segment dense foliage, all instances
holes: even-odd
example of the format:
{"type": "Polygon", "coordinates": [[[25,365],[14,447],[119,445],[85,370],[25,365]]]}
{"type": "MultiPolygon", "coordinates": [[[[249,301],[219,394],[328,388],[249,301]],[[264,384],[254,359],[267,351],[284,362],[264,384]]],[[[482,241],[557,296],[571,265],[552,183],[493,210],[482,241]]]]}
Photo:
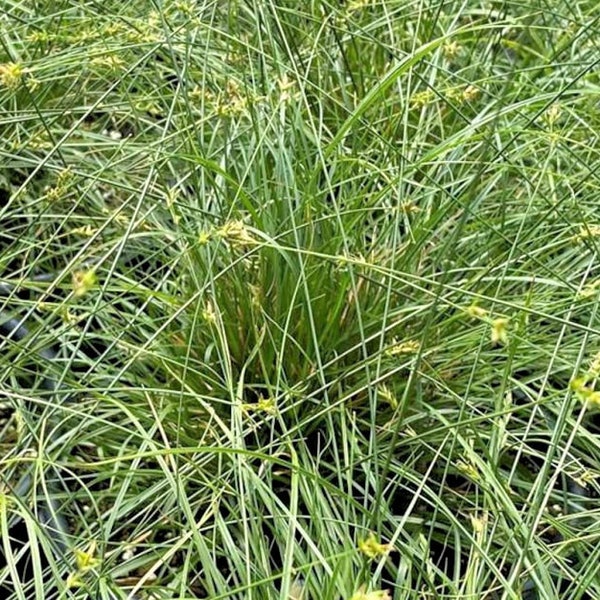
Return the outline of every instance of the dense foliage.
{"type": "Polygon", "coordinates": [[[593,389],[600,371],[599,251],[600,7],[594,0],[455,1],[427,0],[281,1],[1,0],[0,131],[2,136],[0,186],[0,311],[28,327],[26,337],[0,336],[2,566],[0,584],[7,598],[218,598],[319,600],[599,598],[600,394],[593,389]],[[40,526],[39,503],[51,495],[68,525],[68,545],[58,551],[50,528],[40,526]],[[25,472],[33,482],[25,494],[17,488],[25,472]],[[17,529],[23,542],[10,545],[17,529]]]}

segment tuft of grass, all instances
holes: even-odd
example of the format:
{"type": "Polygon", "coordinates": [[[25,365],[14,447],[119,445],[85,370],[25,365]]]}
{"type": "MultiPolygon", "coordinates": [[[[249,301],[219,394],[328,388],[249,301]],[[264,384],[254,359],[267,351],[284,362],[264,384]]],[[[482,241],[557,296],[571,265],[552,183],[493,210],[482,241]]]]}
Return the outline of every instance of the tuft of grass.
{"type": "Polygon", "coordinates": [[[28,335],[0,337],[0,474],[1,590],[4,598],[371,600],[595,598],[600,594],[598,570],[599,425],[598,222],[598,40],[600,11],[591,1],[461,2],[381,0],[300,3],[172,0],[126,2],[3,3],[0,55],[0,154],[0,318],[17,320],[28,335]],[[64,517],[68,532],[60,544],[47,515],[64,517]]]}

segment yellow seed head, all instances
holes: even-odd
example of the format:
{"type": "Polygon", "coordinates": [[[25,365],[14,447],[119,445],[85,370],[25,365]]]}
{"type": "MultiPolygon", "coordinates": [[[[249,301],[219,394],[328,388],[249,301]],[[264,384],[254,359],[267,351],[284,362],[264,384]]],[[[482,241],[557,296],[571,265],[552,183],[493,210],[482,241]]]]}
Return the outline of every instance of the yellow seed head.
{"type": "Polygon", "coordinates": [[[578,397],[582,401],[600,408],[600,391],[595,391],[592,384],[589,383],[586,377],[582,376],[571,381],[570,388],[578,397]]]}
{"type": "Polygon", "coordinates": [[[94,58],[90,61],[91,65],[102,68],[107,68],[108,70],[115,71],[121,70],[125,65],[125,61],[116,55],[107,55],[94,58]]]}
{"type": "Polygon", "coordinates": [[[69,574],[66,581],[66,587],[69,589],[74,589],[78,588],[83,587],[84,583],[79,572],[75,572],[69,574]]]}
{"type": "Polygon", "coordinates": [[[211,302],[209,300],[205,305],[205,306],[202,312],[202,317],[204,321],[211,325],[216,324],[216,313],[211,302]]]}
{"type": "Polygon", "coordinates": [[[578,294],[578,299],[586,299],[592,297],[596,295],[600,286],[600,279],[598,279],[593,282],[585,286],[578,294]]]}
{"type": "Polygon", "coordinates": [[[465,311],[469,317],[474,318],[481,319],[487,316],[488,312],[484,309],[474,304],[465,309],[465,311]]]}
{"type": "Polygon", "coordinates": [[[400,209],[403,213],[408,215],[421,212],[421,208],[416,205],[413,201],[409,200],[404,200],[400,205],[400,209]]]}
{"type": "Polygon", "coordinates": [[[72,275],[73,292],[76,297],[80,297],[86,294],[96,286],[97,282],[97,277],[94,271],[90,269],[86,271],[77,271],[72,275]]]}
{"type": "Polygon", "coordinates": [[[436,98],[435,93],[429,89],[424,91],[414,94],[411,100],[411,108],[416,109],[420,109],[433,102],[436,98]]]}
{"type": "Polygon", "coordinates": [[[468,102],[472,101],[477,98],[480,94],[480,90],[476,86],[472,85],[468,85],[462,92],[462,99],[468,102]]]}
{"type": "Polygon", "coordinates": [[[578,233],[571,238],[576,242],[580,242],[586,239],[600,236],[600,225],[596,224],[588,224],[584,225],[581,225],[578,233]]]}
{"type": "Polygon", "coordinates": [[[378,394],[383,400],[389,404],[391,408],[395,410],[398,406],[398,401],[394,393],[390,390],[388,386],[383,385],[378,388],[378,394]]]}
{"type": "Polygon", "coordinates": [[[0,84],[5,87],[12,90],[16,89],[20,84],[27,71],[20,63],[16,63],[10,62],[11,63],[0,64],[0,84]]]}
{"type": "Polygon", "coordinates": [[[256,241],[244,223],[239,220],[234,220],[228,222],[220,228],[216,230],[216,234],[232,246],[242,247],[252,245],[256,243],[256,241]]]}
{"type": "Polygon", "coordinates": [[[486,513],[481,516],[473,515],[470,516],[471,523],[473,530],[476,534],[481,534],[485,531],[486,525],[487,527],[488,517],[486,513]]]}
{"type": "Polygon", "coordinates": [[[282,77],[278,81],[278,85],[280,92],[280,100],[283,102],[287,101],[292,98],[291,90],[296,86],[296,82],[288,78],[287,74],[284,73],[282,77]]]}
{"type": "Polygon", "coordinates": [[[368,592],[365,591],[365,586],[363,585],[351,596],[350,600],[392,600],[392,596],[390,594],[388,590],[376,590],[368,592]]]}
{"type": "Polygon", "coordinates": [[[265,398],[262,396],[260,396],[258,402],[254,403],[246,403],[242,404],[242,410],[247,414],[258,412],[262,412],[271,415],[277,414],[277,405],[275,399],[271,397],[265,398]]]}
{"type": "Polygon", "coordinates": [[[461,46],[455,41],[447,41],[443,46],[443,52],[445,56],[448,60],[452,60],[459,54],[461,50],[461,46]]]}
{"type": "Polygon", "coordinates": [[[546,123],[550,126],[554,125],[560,117],[562,112],[560,103],[554,103],[547,109],[544,116],[546,123]]]}
{"type": "Polygon", "coordinates": [[[199,234],[198,238],[198,242],[201,246],[205,245],[209,243],[212,237],[210,232],[208,231],[203,231],[199,234]]]}
{"type": "Polygon", "coordinates": [[[349,15],[355,12],[363,9],[367,7],[371,2],[371,0],[351,0],[348,4],[347,8],[347,12],[349,15]]]}
{"type": "Polygon", "coordinates": [[[88,549],[85,551],[78,549],[74,550],[77,568],[79,572],[86,572],[99,566],[100,562],[95,556],[96,550],[96,544],[93,540],[88,549]]]}
{"type": "Polygon", "coordinates": [[[392,544],[383,544],[377,541],[374,534],[370,533],[366,539],[359,541],[358,546],[359,550],[369,558],[371,559],[375,559],[390,553],[393,549],[392,544]]]}
{"type": "Polygon", "coordinates": [[[88,237],[92,237],[98,230],[94,228],[89,224],[86,225],[78,228],[73,229],[71,233],[88,237]]]}
{"type": "Polygon", "coordinates": [[[410,340],[402,342],[397,342],[395,339],[393,345],[385,352],[389,356],[395,356],[403,354],[415,354],[419,352],[420,348],[420,342],[416,340],[410,340]]]}
{"type": "Polygon", "coordinates": [[[460,459],[457,464],[457,468],[460,472],[473,481],[478,481],[480,477],[479,472],[475,465],[470,462],[466,462],[460,459]]]}
{"type": "Polygon", "coordinates": [[[491,328],[491,342],[494,344],[503,344],[503,345],[508,343],[508,327],[509,319],[505,318],[497,318],[492,321],[491,328]]]}
{"type": "Polygon", "coordinates": [[[598,352],[593,358],[590,364],[589,371],[590,375],[594,377],[598,377],[600,374],[600,352],[598,352]]]}

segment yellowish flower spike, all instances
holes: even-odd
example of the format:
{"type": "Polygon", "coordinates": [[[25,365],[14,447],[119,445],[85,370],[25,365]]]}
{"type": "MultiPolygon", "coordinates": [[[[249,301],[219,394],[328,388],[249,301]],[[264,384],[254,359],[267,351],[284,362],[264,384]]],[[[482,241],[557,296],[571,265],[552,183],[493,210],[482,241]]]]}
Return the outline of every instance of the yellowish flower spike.
{"type": "Polygon", "coordinates": [[[479,481],[480,477],[477,467],[470,462],[459,460],[456,465],[458,470],[464,475],[473,481],[479,481]]]}
{"type": "Polygon", "coordinates": [[[444,44],[442,48],[444,55],[448,60],[452,60],[459,54],[461,50],[461,46],[455,41],[449,41],[444,44]]]}
{"type": "Polygon", "coordinates": [[[580,377],[573,380],[570,385],[571,390],[579,397],[579,399],[586,403],[600,407],[600,391],[595,391],[592,386],[589,385],[585,377],[580,377]]]}
{"type": "Polygon", "coordinates": [[[81,587],[84,585],[80,573],[76,572],[69,574],[67,578],[66,585],[67,589],[73,589],[81,587]]]}
{"type": "Polygon", "coordinates": [[[123,68],[126,64],[123,59],[116,55],[104,55],[106,56],[95,57],[90,61],[93,66],[106,68],[112,71],[117,71],[123,68]]]}
{"type": "Polygon", "coordinates": [[[359,541],[358,547],[361,552],[371,559],[375,559],[390,553],[393,549],[392,544],[383,544],[377,541],[374,534],[370,533],[366,539],[359,541]]]}
{"type": "Polygon", "coordinates": [[[585,299],[593,297],[597,294],[600,287],[600,279],[598,279],[593,282],[585,286],[578,294],[578,299],[585,299]]]}
{"type": "Polygon", "coordinates": [[[406,200],[401,202],[399,207],[402,212],[407,215],[418,213],[423,210],[418,206],[411,200],[406,200]]]}
{"type": "Polygon", "coordinates": [[[590,404],[595,405],[595,406],[600,408],[600,392],[598,391],[591,391],[587,397],[586,396],[586,401],[590,404]]]}
{"type": "Polygon", "coordinates": [[[244,223],[239,220],[233,220],[226,223],[220,228],[216,230],[216,235],[224,240],[234,247],[242,247],[252,245],[257,243],[257,241],[252,235],[244,223]]]}
{"type": "Polygon", "coordinates": [[[560,103],[553,103],[546,111],[544,115],[547,124],[550,126],[554,125],[560,117],[562,113],[562,111],[560,103]]]}
{"type": "Polygon", "coordinates": [[[211,302],[209,300],[205,305],[204,309],[202,311],[202,317],[204,321],[211,325],[215,324],[217,320],[217,316],[214,308],[211,302]]]}
{"type": "Polygon", "coordinates": [[[586,224],[579,227],[579,232],[571,238],[576,242],[581,242],[586,239],[591,238],[600,237],[600,225],[596,224],[586,224]]]}
{"type": "Polygon", "coordinates": [[[96,232],[97,234],[98,229],[94,228],[90,225],[89,224],[84,226],[71,230],[71,233],[76,235],[80,235],[88,237],[92,237],[96,232]]]}
{"type": "Polygon", "coordinates": [[[488,515],[484,513],[484,514],[480,516],[476,515],[471,515],[470,518],[472,527],[474,532],[479,535],[484,533],[488,522],[488,515]]]}
{"type": "Polygon", "coordinates": [[[10,63],[0,64],[0,84],[5,87],[12,90],[17,88],[23,79],[27,71],[20,63],[10,63]]]}
{"type": "Polygon", "coordinates": [[[399,342],[394,338],[393,345],[385,352],[389,356],[394,356],[404,354],[415,354],[419,352],[420,348],[420,342],[416,340],[408,340],[403,342],[399,342]]]}
{"type": "Polygon", "coordinates": [[[87,551],[76,549],[74,551],[78,572],[85,572],[97,567],[100,565],[100,561],[95,557],[96,549],[96,543],[92,542],[89,547],[87,551]]]}
{"type": "Polygon", "coordinates": [[[472,318],[476,318],[481,319],[487,316],[488,312],[484,309],[474,304],[464,309],[467,315],[472,318]]]}
{"type": "Polygon", "coordinates": [[[586,388],[587,381],[586,381],[585,377],[578,377],[578,378],[571,380],[570,387],[572,391],[578,394],[582,394],[585,392],[586,388]]]}
{"type": "Polygon", "coordinates": [[[199,235],[198,239],[198,243],[202,246],[207,244],[210,242],[211,238],[211,232],[207,231],[202,231],[199,235]]]}
{"type": "Polygon", "coordinates": [[[271,415],[277,414],[277,405],[275,399],[270,397],[266,398],[260,395],[258,402],[254,403],[246,403],[242,404],[242,410],[248,414],[255,412],[262,412],[271,415]]]}
{"type": "Polygon", "coordinates": [[[371,3],[371,0],[352,0],[347,7],[347,13],[350,14],[365,8],[371,3]]]}
{"type": "Polygon", "coordinates": [[[57,176],[56,183],[57,187],[61,188],[65,188],[71,183],[74,178],[73,171],[68,167],[63,169],[59,172],[57,176]]]}
{"type": "Polygon", "coordinates": [[[472,85],[468,85],[462,92],[462,100],[469,102],[475,100],[480,94],[480,90],[476,86],[472,85]]]}
{"type": "Polygon", "coordinates": [[[96,542],[93,540],[88,549],[86,550],[75,549],[74,551],[77,570],[69,574],[66,582],[67,588],[71,589],[81,587],[84,585],[83,577],[87,572],[100,566],[100,560],[96,556],[96,542]]]}
{"type": "Polygon", "coordinates": [[[596,355],[592,358],[589,369],[589,373],[592,377],[596,377],[600,376],[600,352],[599,352],[595,354],[596,355]]]}
{"type": "Polygon", "coordinates": [[[502,344],[504,345],[508,343],[508,327],[509,319],[505,318],[497,318],[492,321],[491,326],[491,342],[494,344],[502,344]]]}
{"type": "Polygon", "coordinates": [[[365,591],[365,586],[363,585],[351,596],[350,600],[393,600],[388,590],[376,590],[368,592],[365,591]]]}
{"type": "Polygon", "coordinates": [[[430,89],[414,94],[410,100],[410,104],[411,108],[416,109],[420,109],[430,104],[436,100],[436,94],[430,89]]]}
{"type": "Polygon", "coordinates": [[[72,275],[73,292],[76,297],[80,297],[86,294],[96,286],[97,282],[97,277],[94,271],[90,269],[86,271],[77,271],[72,275]]]}
{"type": "Polygon", "coordinates": [[[290,100],[292,97],[292,90],[296,84],[296,82],[289,79],[285,73],[284,73],[282,77],[277,81],[280,92],[280,100],[283,102],[290,100]]]}
{"type": "Polygon", "coordinates": [[[396,409],[398,406],[398,401],[394,394],[387,385],[382,385],[378,387],[378,394],[380,398],[390,405],[391,409],[396,409]]]}

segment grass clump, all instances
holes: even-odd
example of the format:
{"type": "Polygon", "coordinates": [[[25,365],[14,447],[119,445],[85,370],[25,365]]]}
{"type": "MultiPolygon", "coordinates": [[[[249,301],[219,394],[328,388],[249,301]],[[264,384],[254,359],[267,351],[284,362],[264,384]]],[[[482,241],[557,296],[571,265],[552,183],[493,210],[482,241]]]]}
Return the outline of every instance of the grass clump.
{"type": "Polygon", "coordinates": [[[597,66],[598,9],[593,1],[441,2],[248,3],[171,1],[118,3],[108,2],[5,3],[0,54],[0,92],[3,171],[0,175],[0,311],[27,328],[26,335],[0,337],[2,398],[0,527],[4,559],[0,584],[6,598],[207,598],[371,600],[433,598],[595,598],[600,592],[596,549],[599,458],[596,380],[598,369],[597,66]],[[58,544],[43,516],[53,511],[66,519],[64,544],[58,544]]]}

